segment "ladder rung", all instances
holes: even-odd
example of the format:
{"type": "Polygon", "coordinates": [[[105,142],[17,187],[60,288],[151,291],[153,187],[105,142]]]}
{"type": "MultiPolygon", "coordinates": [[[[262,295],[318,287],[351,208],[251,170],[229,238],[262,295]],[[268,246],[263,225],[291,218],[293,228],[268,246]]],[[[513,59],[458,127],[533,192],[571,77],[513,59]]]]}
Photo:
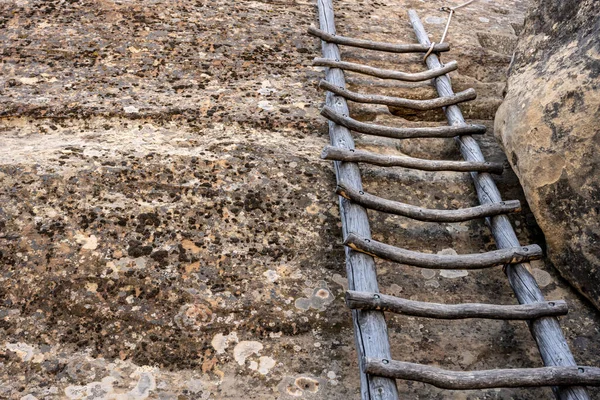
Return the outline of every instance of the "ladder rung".
{"type": "Polygon", "coordinates": [[[530,320],[542,317],[564,315],[568,313],[567,303],[563,300],[552,301],[515,305],[502,305],[473,303],[457,304],[444,304],[415,301],[377,293],[371,293],[348,290],[346,294],[346,303],[349,308],[354,309],[387,311],[406,315],[439,319],[456,319],[477,318],[507,320],[530,320]]]}
{"type": "MultiPolygon", "coordinates": [[[[419,44],[396,44],[359,39],[351,38],[337,35],[333,35],[319,29],[312,27],[308,27],[308,33],[321,39],[327,42],[361,48],[396,53],[410,53],[419,52],[426,53],[429,49],[431,47],[419,44]]],[[[436,52],[444,52],[449,51],[450,47],[448,43],[444,43],[440,44],[435,44],[433,51],[436,52]]]]}
{"type": "Polygon", "coordinates": [[[420,364],[390,360],[372,359],[365,359],[365,369],[368,374],[392,378],[416,381],[427,383],[443,389],[465,390],[516,387],[565,386],[600,386],[600,368],[584,366],[552,367],[512,369],[503,369],[472,371],[452,371],[420,364]]]}
{"type": "Polygon", "coordinates": [[[428,209],[386,199],[339,184],[336,193],[341,196],[354,202],[366,208],[387,213],[399,215],[422,221],[437,222],[458,222],[520,211],[521,207],[519,200],[504,201],[497,203],[490,203],[474,207],[451,210],[428,209]]]}
{"type": "Polygon", "coordinates": [[[399,156],[383,155],[366,151],[354,149],[346,149],[329,145],[324,148],[321,156],[323,159],[348,162],[362,162],[374,165],[386,167],[392,167],[397,166],[407,168],[429,171],[485,172],[499,174],[503,173],[503,167],[502,163],[480,162],[454,161],[421,159],[405,156],[399,156]]]}
{"type": "Polygon", "coordinates": [[[444,107],[475,99],[477,95],[474,89],[470,88],[464,91],[459,92],[452,96],[441,97],[434,99],[422,100],[418,100],[378,95],[356,93],[330,83],[325,80],[321,80],[319,84],[320,88],[327,90],[346,99],[361,103],[376,104],[380,104],[395,107],[403,107],[416,110],[423,111],[444,107]]]}
{"type": "Polygon", "coordinates": [[[458,65],[456,61],[451,61],[447,63],[441,68],[414,73],[409,73],[391,70],[377,68],[361,64],[349,62],[339,61],[323,58],[316,58],[312,61],[314,66],[321,66],[333,68],[339,68],[343,70],[351,71],[377,77],[383,79],[392,79],[411,82],[417,82],[435,78],[457,69],[458,65]]]}
{"type": "Polygon", "coordinates": [[[356,251],[361,252],[387,260],[423,268],[440,269],[479,269],[497,266],[497,265],[514,264],[542,258],[543,254],[541,248],[537,245],[524,246],[501,249],[483,253],[472,254],[452,255],[431,254],[412,251],[385,244],[371,239],[362,238],[351,232],[343,243],[356,251]]]}
{"type": "Polygon", "coordinates": [[[332,121],[349,129],[362,133],[377,136],[400,139],[433,137],[434,138],[448,138],[461,135],[484,134],[487,128],[483,125],[468,124],[457,126],[419,127],[400,128],[364,123],[343,115],[336,113],[333,109],[328,106],[324,106],[320,114],[332,121]]]}

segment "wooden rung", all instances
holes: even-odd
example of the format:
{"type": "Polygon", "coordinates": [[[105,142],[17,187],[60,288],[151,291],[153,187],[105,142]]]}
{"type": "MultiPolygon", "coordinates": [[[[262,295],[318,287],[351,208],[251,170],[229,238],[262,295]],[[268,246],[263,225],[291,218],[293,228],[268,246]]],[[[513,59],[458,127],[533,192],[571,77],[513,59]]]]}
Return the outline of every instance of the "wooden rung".
{"type": "Polygon", "coordinates": [[[456,104],[475,99],[477,95],[474,89],[470,88],[464,91],[459,92],[452,96],[440,97],[435,99],[421,100],[417,100],[380,95],[364,94],[353,92],[341,87],[332,84],[322,79],[319,84],[320,88],[327,90],[337,95],[344,97],[345,99],[361,103],[376,104],[380,104],[395,107],[402,107],[422,111],[430,110],[456,104]]]}
{"type": "Polygon", "coordinates": [[[387,311],[406,315],[439,319],[455,319],[478,318],[506,320],[530,320],[542,317],[564,315],[568,313],[568,307],[566,302],[562,300],[516,305],[504,305],[469,303],[461,304],[444,304],[415,301],[377,293],[371,293],[348,290],[346,294],[346,303],[349,308],[354,309],[387,311]]]}
{"type": "Polygon", "coordinates": [[[453,126],[423,127],[414,127],[400,128],[364,123],[343,115],[336,113],[330,106],[325,106],[321,111],[321,115],[336,123],[354,131],[366,134],[377,136],[400,139],[433,137],[434,138],[448,138],[463,135],[484,134],[487,128],[483,125],[468,124],[453,126]]]}
{"type": "Polygon", "coordinates": [[[521,206],[519,200],[504,201],[497,203],[490,203],[474,207],[451,210],[428,209],[386,199],[361,191],[339,184],[336,191],[337,194],[358,204],[366,208],[387,213],[408,217],[416,220],[434,222],[458,222],[487,217],[513,212],[517,212],[521,210],[521,206]]]}
{"type": "Polygon", "coordinates": [[[361,162],[384,167],[392,167],[396,166],[413,169],[428,171],[487,172],[497,174],[501,174],[504,168],[501,163],[481,162],[454,161],[421,159],[404,156],[397,156],[383,155],[367,151],[352,149],[345,149],[328,145],[323,150],[321,155],[322,159],[349,162],[361,162]]]}
{"type": "Polygon", "coordinates": [[[351,232],[343,243],[354,250],[387,260],[423,268],[438,269],[479,269],[497,266],[507,264],[514,264],[542,258],[543,254],[541,248],[537,245],[533,245],[501,249],[484,253],[455,255],[447,255],[422,253],[404,249],[389,245],[370,239],[362,238],[351,232]]]}
{"type": "Polygon", "coordinates": [[[600,386],[600,368],[584,366],[575,366],[485,370],[464,372],[447,370],[420,364],[397,361],[368,358],[364,360],[366,372],[372,375],[398,379],[417,381],[427,383],[443,389],[464,390],[497,388],[520,387],[560,386],[600,386]]]}
{"type": "MultiPolygon", "coordinates": [[[[425,53],[429,50],[430,46],[426,46],[418,44],[396,44],[366,40],[351,38],[327,33],[319,29],[312,27],[308,27],[308,33],[321,39],[327,42],[361,48],[396,53],[413,53],[418,52],[425,53]]],[[[444,52],[449,51],[450,47],[448,43],[444,43],[440,44],[435,44],[433,51],[436,52],[444,52]]]]}
{"type": "Polygon", "coordinates": [[[314,66],[321,66],[333,68],[339,68],[343,70],[356,72],[384,79],[392,79],[411,82],[417,82],[435,78],[457,69],[458,65],[456,61],[450,61],[440,68],[432,70],[428,70],[416,73],[409,73],[391,70],[377,68],[361,64],[334,60],[323,58],[316,58],[312,61],[314,66]]]}

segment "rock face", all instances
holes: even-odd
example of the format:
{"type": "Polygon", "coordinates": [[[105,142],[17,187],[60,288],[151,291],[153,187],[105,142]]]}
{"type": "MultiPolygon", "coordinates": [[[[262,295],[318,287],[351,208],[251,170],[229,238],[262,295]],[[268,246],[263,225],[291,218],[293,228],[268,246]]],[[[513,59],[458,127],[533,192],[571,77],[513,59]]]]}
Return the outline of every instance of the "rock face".
{"type": "MultiPolygon", "coordinates": [[[[65,1],[7,0],[0,2],[0,38],[3,42],[0,88],[0,399],[305,400],[359,399],[359,379],[350,312],[343,303],[347,285],[333,166],[318,157],[328,140],[326,121],[318,114],[325,97],[316,87],[324,72],[310,64],[320,53],[320,42],[306,34],[307,26],[317,24],[315,2],[291,0],[65,1]]],[[[525,324],[519,321],[445,321],[389,315],[388,324],[394,358],[462,370],[540,366],[540,358],[525,324]]],[[[496,104],[501,103],[515,25],[521,26],[525,9],[523,0],[476,1],[457,14],[449,35],[453,47],[443,60],[458,60],[461,69],[452,75],[455,89],[476,88],[478,99],[461,107],[471,121],[491,126],[496,104]]],[[[381,261],[378,265],[379,285],[383,293],[424,301],[514,304],[516,299],[498,268],[450,275],[381,261]]],[[[414,43],[414,33],[406,17],[406,8],[416,8],[432,38],[441,38],[447,14],[439,10],[440,2],[409,0],[335,0],[338,33],[375,40],[414,43]]],[[[362,167],[364,187],[374,194],[429,208],[457,208],[478,203],[469,174],[420,172],[393,168],[362,167]]],[[[416,222],[397,216],[374,212],[369,213],[374,238],[402,247],[439,252],[475,253],[496,248],[483,220],[444,224],[416,222]]],[[[570,316],[561,322],[575,356],[580,365],[600,365],[600,316],[542,260],[531,266],[547,298],[568,300],[570,316]]],[[[445,391],[429,385],[398,381],[402,399],[550,399],[551,388],[445,391]]],[[[394,140],[356,136],[358,148],[420,157],[458,158],[453,139],[394,140]]],[[[380,55],[342,48],[343,60],[414,72],[424,70],[421,55],[380,55]]],[[[431,86],[410,87],[348,73],[351,90],[396,95],[436,96],[431,86]]],[[[440,116],[391,115],[387,108],[350,105],[353,116],[388,125],[436,124],[440,116]]],[[[496,179],[504,196],[525,202],[516,177],[508,171],[496,179]]],[[[526,212],[512,217],[521,243],[538,242],[526,212]]],[[[479,139],[488,160],[504,162],[503,153],[490,131],[479,139]]]]}
{"type": "Polygon", "coordinates": [[[600,178],[597,173],[600,166],[600,87],[597,80],[600,70],[600,44],[597,39],[600,29],[600,14],[594,1],[553,1],[537,1],[527,18],[509,74],[507,95],[496,116],[495,133],[504,145],[509,161],[520,179],[533,212],[546,237],[550,259],[565,278],[598,307],[600,307],[600,224],[598,202],[600,194],[600,178]]]}

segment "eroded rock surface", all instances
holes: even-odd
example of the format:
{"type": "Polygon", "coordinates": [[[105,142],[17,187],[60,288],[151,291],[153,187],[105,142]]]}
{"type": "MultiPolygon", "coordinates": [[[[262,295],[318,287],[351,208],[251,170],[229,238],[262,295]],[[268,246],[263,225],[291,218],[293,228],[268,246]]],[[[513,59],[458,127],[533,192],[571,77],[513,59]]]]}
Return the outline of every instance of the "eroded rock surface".
{"type": "Polygon", "coordinates": [[[600,70],[600,12],[595,1],[536,1],[527,19],[511,69],[506,98],[496,117],[495,132],[504,145],[510,162],[523,185],[527,199],[537,220],[545,235],[550,258],[561,274],[595,305],[600,308],[600,220],[598,204],[600,197],[600,179],[597,172],[600,168],[600,88],[598,81],[600,70]]]}
{"type": "MultiPolygon", "coordinates": [[[[2,2],[3,63],[0,78],[0,264],[0,399],[53,399],[353,399],[358,397],[358,370],[351,319],[343,300],[347,284],[332,164],[318,160],[321,149],[328,142],[326,122],[317,114],[325,95],[315,88],[324,71],[311,66],[312,58],[320,55],[320,43],[304,33],[317,20],[313,1],[196,1],[158,2],[153,0],[66,2],[18,0],[2,2]]],[[[524,322],[476,321],[443,322],[426,319],[388,316],[394,358],[463,370],[539,366],[541,360],[524,322]]],[[[462,109],[491,128],[492,105],[500,102],[510,55],[494,51],[493,36],[516,38],[513,27],[522,21],[524,6],[520,1],[479,2],[457,14],[449,39],[458,45],[443,59],[458,59],[462,69],[452,75],[457,88],[476,87],[480,97],[462,109]]],[[[385,293],[426,301],[515,303],[501,269],[450,275],[383,262],[379,263],[380,287],[385,293]]],[[[404,11],[416,7],[433,38],[441,37],[446,16],[435,1],[335,1],[340,34],[407,43],[415,40],[404,11]]],[[[364,167],[364,186],[375,194],[427,207],[452,208],[477,204],[469,175],[364,167]]],[[[370,213],[375,238],[408,248],[441,252],[474,253],[495,248],[483,221],[452,224],[420,223],[380,213],[370,213]]],[[[568,299],[571,313],[561,321],[576,357],[583,365],[599,364],[598,318],[543,261],[534,265],[548,299],[568,299]]],[[[449,399],[537,399],[551,397],[549,389],[446,392],[425,384],[398,382],[403,398],[449,399]]],[[[439,158],[459,158],[452,140],[390,141],[357,136],[357,145],[378,151],[439,158]]],[[[416,90],[348,73],[354,89],[400,95],[435,96],[428,84],[416,90]]],[[[423,70],[419,55],[384,58],[344,48],[342,57],[401,70],[423,70]]],[[[394,117],[387,109],[352,105],[353,116],[388,124],[431,124],[400,110],[394,117]]],[[[513,217],[522,243],[536,242],[536,231],[527,211],[513,217]]],[[[523,199],[516,177],[508,172],[497,180],[506,197],[523,199]]],[[[505,161],[490,132],[479,140],[489,160],[505,161]]]]}

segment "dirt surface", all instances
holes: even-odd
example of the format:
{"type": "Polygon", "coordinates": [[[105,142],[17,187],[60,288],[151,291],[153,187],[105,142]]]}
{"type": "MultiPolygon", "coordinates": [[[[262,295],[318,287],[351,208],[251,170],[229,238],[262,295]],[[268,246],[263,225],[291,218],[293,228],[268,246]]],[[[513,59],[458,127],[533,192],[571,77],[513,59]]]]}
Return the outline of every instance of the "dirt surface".
{"type": "MultiPolygon", "coordinates": [[[[325,95],[316,88],[323,69],[310,66],[312,58],[320,55],[320,43],[304,33],[309,25],[316,25],[316,7],[312,2],[192,1],[15,1],[1,2],[2,73],[0,77],[0,359],[0,399],[357,399],[359,380],[350,313],[344,306],[345,268],[332,165],[319,160],[320,149],[328,142],[326,121],[318,115],[325,95]]],[[[525,323],[478,321],[444,322],[390,315],[388,320],[394,358],[460,370],[542,365],[525,323]]],[[[505,84],[504,72],[524,13],[523,2],[480,1],[457,14],[448,39],[455,47],[443,60],[458,59],[460,70],[452,75],[456,89],[475,87],[480,97],[463,108],[467,116],[490,127],[505,84]]],[[[381,291],[413,299],[444,302],[473,301],[514,304],[515,300],[500,268],[452,275],[381,262],[379,268],[381,291]]],[[[415,42],[405,11],[416,7],[433,39],[441,37],[446,15],[437,10],[445,2],[391,1],[335,1],[339,33],[395,42],[415,42]]],[[[468,175],[364,167],[364,185],[372,193],[427,207],[458,207],[477,203],[468,175]]],[[[383,214],[370,213],[375,239],[412,249],[466,253],[494,249],[492,238],[482,221],[456,224],[419,223],[383,214]]],[[[561,280],[543,260],[531,265],[549,299],[567,299],[572,311],[561,322],[577,360],[584,365],[600,365],[599,315],[561,280]]],[[[420,383],[398,382],[404,399],[535,399],[551,397],[549,389],[448,392],[420,383]]],[[[459,157],[451,140],[390,141],[356,136],[359,147],[436,158],[459,157]]],[[[424,124],[419,119],[440,120],[439,114],[417,115],[401,110],[351,105],[354,118],[398,125],[424,124]]],[[[347,74],[351,89],[424,98],[435,96],[431,86],[413,87],[347,74]]],[[[409,71],[423,70],[418,56],[384,56],[344,48],[343,59],[409,71]]],[[[528,208],[514,218],[522,243],[542,242],[528,208]]],[[[524,200],[516,178],[509,170],[497,181],[506,198],[524,200]]],[[[490,160],[505,160],[490,131],[480,141],[490,160]]]]}

